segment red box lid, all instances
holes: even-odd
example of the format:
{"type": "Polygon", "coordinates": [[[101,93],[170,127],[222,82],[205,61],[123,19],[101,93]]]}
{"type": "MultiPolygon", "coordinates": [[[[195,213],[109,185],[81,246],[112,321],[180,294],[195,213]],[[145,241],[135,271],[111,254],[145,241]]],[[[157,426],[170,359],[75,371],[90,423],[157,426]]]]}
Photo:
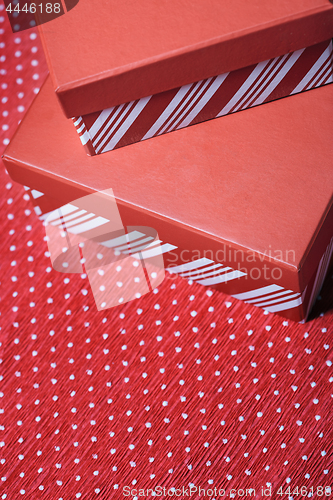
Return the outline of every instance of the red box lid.
{"type": "Polygon", "coordinates": [[[129,213],[131,220],[122,222],[126,225],[146,225],[156,228],[161,239],[185,249],[219,249],[225,244],[233,248],[253,251],[270,266],[280,266],[283,270],[283,286],[296,291],[303,291],[311,277],[333,233],[333,170],[332,166],[333,150],[332,134],[333,124],[333,84],[327,86],[219,119],[179,130],[176,134],[165,134],[154,139],[115,150],[112,154],[88,157],[77,139],[74,127],[63,115],[58,104],[49,78],[20,126],[4,155],[5,164],[12,179],[32,187],[64,203],[94,191],[112,188],[117,200],[120,213],[129,213]],[[288,251],[294,251],[295,260],[291,262],[286,257],[288,251]],[[276,258],[276,251],[282,252],[279,259],[269,260],[269,254],[276,258]]]}
{"type": "Polygon", "coordinates": [[[55,89],[67,117],[83,115],[144,97],[250,65],[300,49],[331,38],[333,33],[333,6],[330,0],[232,0],[161,0],[147,0],[141,2],[130,0],[80,0],[77,6],[66,14],[39,27],[55,89]]]}

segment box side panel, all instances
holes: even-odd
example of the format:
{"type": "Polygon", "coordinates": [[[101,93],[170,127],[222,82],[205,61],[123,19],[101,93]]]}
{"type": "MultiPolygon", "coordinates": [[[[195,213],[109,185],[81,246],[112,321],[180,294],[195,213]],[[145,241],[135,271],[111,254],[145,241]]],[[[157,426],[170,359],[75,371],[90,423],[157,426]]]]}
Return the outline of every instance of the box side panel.
{"type": "Polygon", "coordinates": [[[208,40],[193,46],[189,46],[134,63],[108,71],[108,68],[99,74],[91,74],[83,79],[70,81],[64,85],[56,86],[56,75],[53,78],[58,97],[68,118],[90,113],[136,99],[155,94],[197,81],[203,78],[210,78],[222,73],[232,71],[274,57],[318,43],[332,36],[333,10],[328,4],[326,8],[300,13],[290,18],[279,19],[265,25],[253,27],[236,34],[232,33],[219,39],[208,40]]]}
{"type": "Polygon", "coordinates": [[[205,121],[232,113],[333,82],[332,40],[331,40],[279,57],[261,62],[261,63],[197,82],[172,90],[106,109],[100,112],[78,117],[73,120],[81,141],[89,155],[98,154],[205,121]]]}
{"type": "MultiPolygon", "coordinates": [[[[190,249],[176,247],[173,242],[164,240],[159,233],[160,239],[157,245],[147,247],[141,235],[137,236],[137,242],[133,241],[133,251],[140,252],[143,259],[155,258],[162,255],[164,259],[164,265],[170,276],[178,276],[218,290],[251,304],[271,312],[277,313],[289,319],[296,321],[304,320],[303,305],[304,294],[287,289],[280,284],[265,280],[265,276],[258,276],[259,268],[253,274],[253,267],[250,271],[244,267],[232,267],[214,259],[213,251],[201,256],[198,252],[191,260],[187,260],[191,253],[190,249]]],[[[44,221],[49,213],[63,205],[56,200],[51,198],[36,190],[25,187],[31,198],[37,215],[44,221]]],[[[129,234],[134,236],[135,221],[122,211],[124,225],[128,228],[129,234]],[[131,222],[132,226],[126,226],[124,219],[131,222]]],[[[73,223],[73,215],[69,215],[70,225],[68,232],[74,231],[75,234],[80,234],[76,231],[80,224],[73,223]]],[[[92,226],[85,230],[94,230],[94,213],[91,222],[92,226]]],[[[119,245],[114,246],[115,250],[123,248],[119,245]]],[[[147,220],[140,219],[141,223],[147,224],[147,220]]]]}
{"type": "MultiPolygon", "coordinates": [[[[331,201],[327,208],[326,212],[323,216],[317,231],[313,236],[308,248],[300,265],[300,270],[299,274],[300,278],[300,287],[304,289],[315,273],[318,266],[316,263],[320,261],[324,267],[326,265],[322,263],[325,255],[324,250],[330,248],[331,240],[333,232],[333,195],[331,201]]],[[[318,278],[318,279],[320,283],[320,278],[318,278]]]]}
{"type": "Polygon", "coordinates": [[[309,316],[322,287],[326,276],[329,269],[332,263],[333,249],[333,237],[332,237],[327,247],[311,280],[308,287],[309,290],[305,302],[304,300],[305,312],[305,318],[307,319],[309,316]]]}

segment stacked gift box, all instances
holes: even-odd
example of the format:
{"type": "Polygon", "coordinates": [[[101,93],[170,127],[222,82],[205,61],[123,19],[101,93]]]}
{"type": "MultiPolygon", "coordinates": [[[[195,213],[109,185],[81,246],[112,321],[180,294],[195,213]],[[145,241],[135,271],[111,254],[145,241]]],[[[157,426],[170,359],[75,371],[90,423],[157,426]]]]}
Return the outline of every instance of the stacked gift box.
{"type": "MultiPolygon", "coordinates": [[[[83,0],[70,12],[39,27],[50,71],[50,75],[7,149],[4,158],[7,170],[14,180],[26,186],[40,218],[54,228],[62,221],[75,246],[80,238],[90,239],[98,236],[98,245],[119,254],[139,255],[148,270],[147,291],[157,285],[158,275],[151,266],[164,267],[170,276],[179,276],[222,291],[246,302],[297,321],[307,318],[328,270],[333,250],[333,145],[331,140],[333,92],[332,36],[333,32],[333,6],[329,0],[300,0],[289,3],[257,0],[250,3],[240,0],[231,4],[221,0],[156,2],[152,0],[143,3],[83,0]],[[112,192],[126,237],[118,233],[110,237],[111,218],[101,208],[95,194],[101,192],[112,192]]],[[[111,306],[106,301],[102,307],[95,296],[97,308],[111,306]]]]}

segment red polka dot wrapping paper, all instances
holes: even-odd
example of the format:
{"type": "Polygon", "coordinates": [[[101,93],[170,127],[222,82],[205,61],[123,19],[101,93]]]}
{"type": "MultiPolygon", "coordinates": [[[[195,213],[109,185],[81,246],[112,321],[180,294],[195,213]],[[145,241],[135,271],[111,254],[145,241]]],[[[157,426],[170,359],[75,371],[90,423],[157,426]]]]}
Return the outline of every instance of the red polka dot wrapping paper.
{"type": "MultiPolygon", "coordinates": [[[[42,227],[22,186],[12,182],[1,165],[1,242],[0,491],[0,499],[44,498],[53,500],[131,498],[206,498],[239,497],[251,491],[252,497],[262,498],[270,493],[273,498],[332,497],[328,486],[333,487],[333,437],[332,426],[333,374],[332,361],[333,304],[332,271],[328,276],[309,322],[302,325],[290,322],[219,293],[174,277],[165,279],[157,289],[137,300],[102,312],[97,312],[86,275],[62,274],[52,270],[42,227]]],[[[1,153],[8,144],[48,71],[35,29],[13,35],[3,8],[0,12],[1,153]]]]}

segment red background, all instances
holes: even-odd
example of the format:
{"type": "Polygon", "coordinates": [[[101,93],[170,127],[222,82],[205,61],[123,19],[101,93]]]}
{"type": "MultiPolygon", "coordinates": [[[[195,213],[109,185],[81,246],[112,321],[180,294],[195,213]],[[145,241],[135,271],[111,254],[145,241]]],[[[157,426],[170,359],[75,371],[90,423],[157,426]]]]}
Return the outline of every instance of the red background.
{"type": "MultiPolygon", "coordinates": [[[[216,488],[256,488],[256,497],[261,498],[261,487],[271,483],[275,498],[289,498],[275,494],[279,487],[290,488],[298,499],[295,488],[333,485],[333,443],[332,420],[333,386],[333,299],[332,272],[328,277],[309,323],[299,325],[181,279],[166,279],[157,290],[135,301],[101,313],[97,311],[85,276],[58,273],[51,269],[42,227],[22,186],[12,182],[1,164],[1,233],[0,498],[95,499],[123,498],[123,488],[186,487],[191,484],[205,489],[216,488]]],[[[13,35],[3,8],[0,12],[0,50],[1,154],[48,73],[40,44],[35,29],[13,35]]]]}

